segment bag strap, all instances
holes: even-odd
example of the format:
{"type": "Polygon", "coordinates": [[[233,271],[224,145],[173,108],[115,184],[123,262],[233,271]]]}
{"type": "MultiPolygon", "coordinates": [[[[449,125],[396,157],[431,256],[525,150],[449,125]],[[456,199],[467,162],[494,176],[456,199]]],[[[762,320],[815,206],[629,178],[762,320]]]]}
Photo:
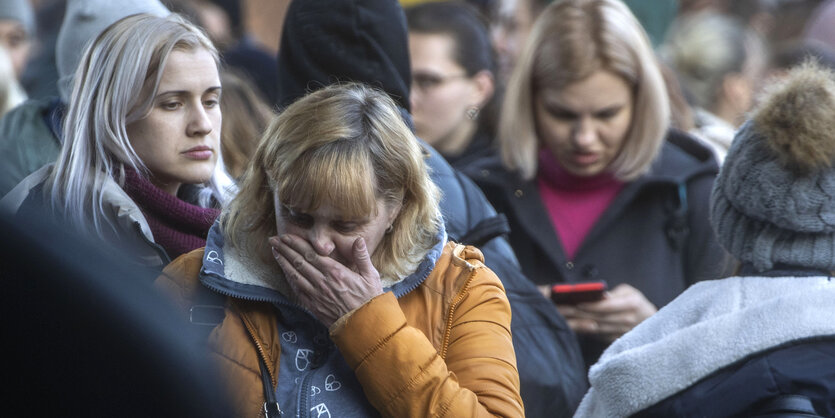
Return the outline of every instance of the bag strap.
{"type": "Polygon", "coordinates": [[[793,418],[806,417],[822,417],[816,411],[811,401],[808,397],[801,395],[789,394],[787,395],[779,395],[766,401],[753,410],[750,415],[753,417],[784,418],[795,417],[793,418]]]}
{"type": "Polygon", "coordinates": [[[688,221],[688,206],[687,187],[686,182],[683,181],[677,184],[677,203],[671,207],[671,213],[664,227],[664,231],[670,245],[674,250],[678,251],[683,249],[690,232],[688,221]]]}
{"type": "MultiPolygon", "coordinates": [[[[505,215],[500,213],[493,216],[480,219],[477,223],[459,237],[449,237],[454,241],[463,244],[477,247],[481,247],[494,238],[510,233],[510,227],[507,219],[505,215]]],[[[463,194],[465,208],[464,213],[466,217],[466,224],[469,225],[473,216],[470,205],[480,199],[474,193],[478,188],[471,181],[464,180],[465,176],[459,170],[453,169],[454,176],[463,194]]]]}
{"type": "Polygon", "coordinates": [[[192,305],[189,309],[189,322],[197,334],[198,341],[205,342],[213,329],[223,321],[225,314],[226,297],[200,284],[197,290],[192,305]]]}
{"type": "Polygon", "coordinates": [[[266,418],[272,418],[281,416],[283,414],[278,403],[275,392],[273,388],[268,369],[261,355],[257,355],[261,372],[261,376],[265,401],[263,409],[266,418]]]}
{"type": "Polygon", "coordinates": [[[482,219],[466,233],[459,238],[457,242],[468,245],[472,245],[476,247],[480,247],[496,237],[510,233],[510,227],[507,219],[504,214],[498,214],[494,216],[482,219]]]}

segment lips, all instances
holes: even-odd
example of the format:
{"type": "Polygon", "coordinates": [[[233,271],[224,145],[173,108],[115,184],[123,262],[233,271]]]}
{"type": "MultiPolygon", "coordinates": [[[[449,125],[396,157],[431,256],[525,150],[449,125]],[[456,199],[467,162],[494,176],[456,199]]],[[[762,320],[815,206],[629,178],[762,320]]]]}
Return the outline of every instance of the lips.
{"type": "Polygon", "coordinates": [[[572,155],[572,159],[575,164],[581,166],[585,166],[592,165],[596,163],[600,160],[600,155],[596,153],[575,153],[572,155]]]}
{"type": "Polygon", "coordinates": [[[197,160],[207,160],[211,158],[213,154],[212,148],[207,146],[197,146],[187,150],[181,153],[185,156],[190,159],[197,160]]]}

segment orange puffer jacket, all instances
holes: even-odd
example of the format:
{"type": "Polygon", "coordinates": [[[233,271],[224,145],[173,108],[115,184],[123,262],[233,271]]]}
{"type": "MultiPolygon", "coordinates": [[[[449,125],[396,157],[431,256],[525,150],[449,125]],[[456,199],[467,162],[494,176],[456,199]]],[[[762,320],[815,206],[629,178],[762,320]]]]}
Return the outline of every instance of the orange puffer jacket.
{"type": "MultiPolygon", "coordinates": [[[[359,381],[369,401],[384,417],[470,417],[487,416],[522,417],[524,412],[510,330],[511,310],[502,285],[493,272],[483,265],[483,255],[478,249],[449,242],[445,247],[432,272],[417,288],[398,299],[390,292],[378,296],[336,323],[331,329],[331,337],[359,381]]],[[[277,384],[280,354],[280,334],[273,306],[269,303],[228,298],[224,320],[209,335],[209,349],[218,362],[240,415],[248,417],[263,416],[264,396],[258,356],[262,356],[269,370],[274,390],[277,384]]],[[[172,261],[155,284],[174,297],[176,302],[184,308],[190,307],[200,285],[198,276],[203,260],[203,250],[198,250],[172,261]]]]}

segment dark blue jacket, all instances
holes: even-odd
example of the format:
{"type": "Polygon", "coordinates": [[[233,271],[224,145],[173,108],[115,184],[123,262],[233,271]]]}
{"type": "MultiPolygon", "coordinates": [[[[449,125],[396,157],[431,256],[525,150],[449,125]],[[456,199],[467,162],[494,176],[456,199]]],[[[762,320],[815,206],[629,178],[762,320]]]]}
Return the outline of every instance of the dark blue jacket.
{"type": "MultiPolygon", "coordinates": [[[[384,89],[404,110],[404,117],[408,123],[410,75],[406,20],[398,2],[391,0],[322,0],[292,2],[287,11],[278,60],[279,107],[286,106],[307,92],[338,81],[362,82],[384,89]]],[[[505,237],[498,237],[480,246],[485,258],[485,263],[501,279],[511,304],[513,340],[521,384],[521,393],[528,417],[571,416],[587,387],[581,354],[575,337],[559,314],[522,273],[512,250],[505,237]]],[[[473,181],[453,169],[434,149],[424,143],[432,178],[442,191],[441,208],[449,238],[459,241],[482,220],[497,215],[473,181]]]]}

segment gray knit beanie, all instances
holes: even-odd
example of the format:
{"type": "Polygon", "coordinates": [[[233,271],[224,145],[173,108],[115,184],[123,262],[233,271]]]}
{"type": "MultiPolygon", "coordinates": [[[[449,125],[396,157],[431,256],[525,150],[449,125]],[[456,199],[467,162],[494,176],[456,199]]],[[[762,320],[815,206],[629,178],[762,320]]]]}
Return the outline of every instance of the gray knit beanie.
{"type": "Polygon", "coordinates": [[[36,33],[36,24],[33,10],[29,0],[0,0],[0,19],[15,20],[19,22],[23,25],[27,35],[31,37],[36,33]]]}
{"type": "Polygon", "coordinates": [[[768,270],[778,263],[801,267],[835,270],[835,122],[835,75],[814,62],[808,62],[791,71],[788,76],[767,91],[749,120],[737,133],[714,185],[711,198],[711,222],[721,245],[741,261],[752,263],[757,271],[768,270]]]}
{"type": "Polygon", "coordinates": [[[72,85],[72,80],[87,44],[92,41],[109,26],[122,18],[139,13],[146,13],[162,17],[169,15],[170,11],[158,0],[68,0],[64,18],[56,42],[56,63],[59,75],[58,86],[61,98],[66,104],[71,93],[72,85]]]}

